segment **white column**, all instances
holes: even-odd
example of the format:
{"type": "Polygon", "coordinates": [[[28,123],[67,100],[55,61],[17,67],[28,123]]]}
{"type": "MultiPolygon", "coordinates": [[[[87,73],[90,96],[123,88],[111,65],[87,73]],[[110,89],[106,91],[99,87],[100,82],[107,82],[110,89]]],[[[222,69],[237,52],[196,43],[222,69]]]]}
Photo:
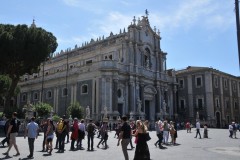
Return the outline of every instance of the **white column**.
{"type": "Polygon", "coordinates": [[[193,93],[192,89],[193,91],[192,86],[192,76],[190,75],[189,74],[187,78],[188,90],[188,99],[189,105],[188,103],[189,109],[189,117],[194,117],[194,113],[193,98],[193,93]]]}

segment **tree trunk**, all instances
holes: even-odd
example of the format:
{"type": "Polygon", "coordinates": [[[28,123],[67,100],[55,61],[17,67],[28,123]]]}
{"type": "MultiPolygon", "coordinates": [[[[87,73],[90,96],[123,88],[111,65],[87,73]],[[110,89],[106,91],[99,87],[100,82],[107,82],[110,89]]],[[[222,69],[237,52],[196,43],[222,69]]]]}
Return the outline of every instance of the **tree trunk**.
{"type": "Polygon", "coordinates": [[[12,103],[11,102],[11,98],[15,96],[15,94],[14,96],[15,90],[17,86],[19,80],[19,76],[15,77],[17,76],[12,76],[10,75],[11,80],[12,78],[12,82],[11,84],[8,92],[6,96],[6,99],[4,107],[4,112],[10,109],[10,107],[14,107],[9,105],[12,103]]]}

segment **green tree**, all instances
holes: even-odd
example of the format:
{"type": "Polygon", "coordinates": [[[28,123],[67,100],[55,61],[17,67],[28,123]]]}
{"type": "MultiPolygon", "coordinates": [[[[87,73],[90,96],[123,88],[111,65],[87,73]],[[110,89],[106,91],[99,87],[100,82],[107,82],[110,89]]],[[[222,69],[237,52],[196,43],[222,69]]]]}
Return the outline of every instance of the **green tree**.
{"type": "Polygon", "coordinates": [[[56,37],[51,33],[41,28],[33,26],[29,27],[26,25],[16,25],[16,26],[8,24],[0,24],[0,56],[1,54],[0,63],[0,75],[8,75],[12,82],[7,93],[6,98],[6,104],[5,106],[9,107],[11,97],[15,94],[14,93],[15,89],[21,76],[27,73],[31,74],[39,71],[39,67],[42,62],[46,60],[47,57],[51,57],[53,53],[57,48],[57,44],[56,37]]]}
{"type": "Polygon", "coordinates": [[[39,117],[44,118],[42,117],[47,118],[49,116],[52,110],[52,106],[46,103],[38,103],[34,105],[33,106],[34,110],[36,111],[39,117]]]}
{"type": "Polygon", "coordinates": [[[82,119],[83,118],[83,114],[84,110],[83,109],[78,102],[75,102],[71,104],[67,109],[67,116],[69,117],[71,114],[72,118],[76,118],[75,117],[79,119],[82,119]]]}
{"type": "Polygon", "coordinates": [[[53,115],[52,119],[54,122],[58,122],[60,119],[61,118],[57,115],[53,115]]]}
{"type": "Polygon", "coordinates": [[[10,78],[8,77],[10,76],[4,75],[0,75],[0,96],[2,97],[6,96],[7,93],[10,87],[11,83],[12,83],[10,78]]]}

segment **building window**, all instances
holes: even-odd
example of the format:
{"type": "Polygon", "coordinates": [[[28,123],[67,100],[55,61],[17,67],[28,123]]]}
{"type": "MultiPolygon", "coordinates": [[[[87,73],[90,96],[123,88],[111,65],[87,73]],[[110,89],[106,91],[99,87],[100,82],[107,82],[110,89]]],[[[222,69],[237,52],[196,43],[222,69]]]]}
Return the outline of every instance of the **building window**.
{"type": "Polygon", "coordinates": [[[196,77],[195,80],[196,87],[198,88],[202,86],[202,77],[196,77]]]}
{"type": "Polygon", "coordinates": [[[34,101],[35,100],[38,100],[38,93],[36,91],[33,96],[34,101]]]}
{"type": "Polygon", "coordinates": [[[70,65],[69,68],[72,69],[73,67],[73,65],[70,65]]]}
{"type": "Polygon", "coordinates": [[[201,98],[197,99],[197,103],[198,109],[203,109],[203,99],[199,99],[201,98]]]}
{"type": "Polygon", "coordinates": [[[87,60],[86,62],[87,66],[88,64],[92,64],[92,60],[87,60]]]}
{"type": "Polygon", "coordinates": [[[185,80],[181,79],[179,81],[179,88],[183,89],[184,87],[184,81],[185,80]]]}
{"type": "Polygon", "coordinates": [[[27,81],[29,79],[26,77],[25,76],[24,81],[27,81]]]}
{"type": "Polygon", "coordinates": [[[49,73],[48,70],[47,72],[45,72],[46,77],[49,73]]]}
{"type": "Polygon", "coordinates": [[[26,94],[23,94],[22,97],[22,102],[26,102],[26,94]]]}
{"type": "Polygon", "coordinates": [[[228,88],[228,84],[226,79],[224,79],[224,88],[227,89],[228,88]]]}
{"type": "Polygon", "coordinates": [[[68,91],[67,88],[63,88],[62,91],[62,96],[67,96],[68,95],[68,91]]]}
{"type": "Polygon", "coordinates": [[[184,109],[185,107],[185,100],[180,100],[180,109],[184,109]]]}
{"type": "Polygon", "coordinates": [[[218,76],[214,77],[214,84],[215,88],[218,88],[218,77],[216,77],[218,76]]]}
{"type": "Polygon", "coordinates": [[[219,100],[219,98],[216,98],[215,101],[215,105],[218,109],[220,107],[219,100]]]}
{"type": "Polygon", "coordinates": [[[236,91],[237,88],[236,83],[234,80],[232,84],[233,90],[234,91],[236,91]]]}
{"type": "Polygon", "coordinates": [[[144,58],[144,66],[148,69],[152,68],[151,67],[151,59],[150,58],[151,54],[149,49],[147,48],[145,49],[144,58]]]}
{"type": "Polygon", "coordinates": [[[235,100],[234,105],[234,109],[237,110],[238,108],[238,104],[235,100]]]}
{"type": "Polygon", "coordinates": [[[109,59],[112,60],[112,55],[109,55],[109,59]]]}
{"type": "Polygon", "coordinates": [[[121,89],[118,89],[117,94],[119,99],[122,95],[121,89]]]}
{"type": "Polygon", "coordinates": [[[229,101],[227,100],[225,100],[225,108],[228,109],[229,109],[229,101]]]}
{"type": "Polygon", "coordinates": [[[227,124],[230,124],[230,116],[228,115],[226,116],[227,122],[227,124]]]}
{"type": "Polygon", "coordinates": [[[89,85],[85,84],[81,86],[81,93],[83,94],[87,94],[88,92],[88,86],[89,85]]]}
{"type": "Polygon", "coordinates": [[[45,98],[50,99],[52,98],[52,91],[47,91],[47,96],[46,94],[47,97],[45,98]]]}

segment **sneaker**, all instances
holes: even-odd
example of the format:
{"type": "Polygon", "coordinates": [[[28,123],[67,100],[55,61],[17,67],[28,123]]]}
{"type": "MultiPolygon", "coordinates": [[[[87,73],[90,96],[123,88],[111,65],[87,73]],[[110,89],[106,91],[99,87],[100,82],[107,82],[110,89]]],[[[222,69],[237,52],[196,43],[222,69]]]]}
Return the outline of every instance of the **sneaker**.
{"type": "Polygon", "coordinates": [[[15,157],[20,155],[20,153],[16,153],[16,154],[12,156],[16,156],[15,157]]]}
{"type": "Polygon", "coordinates": [[[33,156],[31,155],[26,156],[29,158],[33,158],[33,156]]]}
{"type": "Polygon", "coordinates": [[[6,153],[1,153],[4,155],[8,155],[8,152],[4,152],[6,153]]]}

